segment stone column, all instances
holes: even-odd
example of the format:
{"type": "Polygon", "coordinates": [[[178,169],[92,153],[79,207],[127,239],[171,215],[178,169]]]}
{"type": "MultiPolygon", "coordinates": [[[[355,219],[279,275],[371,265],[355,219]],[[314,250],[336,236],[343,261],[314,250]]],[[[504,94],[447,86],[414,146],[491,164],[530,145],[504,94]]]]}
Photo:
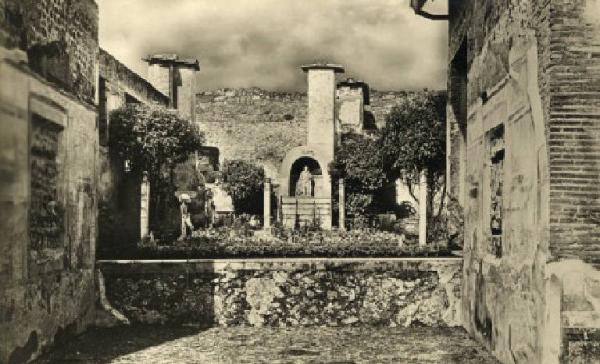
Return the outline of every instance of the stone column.
{"type": "Polygon", "coordinates": [[[195,114],[194,110],[195,104],[195,80],[196,74],[200,69],[199,62],[195,59],[181,59],[175,54],[156,54],[142,59],[149,64],[148,73],[148,80],[160,91],[164,94],[169,96],[169,107],[177,109],[182,117],[193,120],[195,114]]]}
{"type": "Polygon", "coordinates": [[[140,236],[142,239],[149,235],[149,207],[150,189],[150,185],[147,172],[144,172],[142,181],[141,186],[141,191],[140,214],[140,236]]]}
{"type": "Polygon", "coordinates": [[[345,188],[344,179],[342,178],[340,179],[339,180],[339,230],[345,230],[345,188]]]}
{"type": "Polygon", "coordinates": [[[335,73],[344,73],[344,67],[336,64],[316,63],[301,66],[302,70],[307,73],[308,90],[307,93],[308,104],[307,125],[307,146],[316,149],[323,153],[328,161],[333,160],[334,148],[335,148],[336,90],[335,73]]]}
{"type": "Polygon", "coordinates": [[[420,175],[419,188],[419,246],[425,246],[427,242],[427,186],[426,171],[422,171],[420,175]]]}
{"type": "Polygon", "coordinates": [[[266,177],[264,184],[264,191],[263,214],[264,214],[263,221],[263,226],[265,230],[269,229],[271,225],[270,221],[271,213],[271,179],[266,177]]]}

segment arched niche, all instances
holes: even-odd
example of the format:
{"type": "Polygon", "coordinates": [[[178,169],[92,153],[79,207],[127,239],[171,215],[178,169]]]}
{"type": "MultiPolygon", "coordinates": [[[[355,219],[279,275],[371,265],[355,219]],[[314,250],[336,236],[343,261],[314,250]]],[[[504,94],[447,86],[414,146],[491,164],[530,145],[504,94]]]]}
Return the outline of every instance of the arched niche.
{"type": "Polygon", "coordinates": [[[296,196],[297,184],[300,174],[303,171],[304,167],[307,167],[312,176],[312,189],[311,187],[312,195],[309,197],[314,197],[319,194],[318,192],[321,188],[323,178],[323,174],[322,169],[317,160],[310,157],[304,156],[296,160],[292,165],[290,169],[289,183],[289,187],[288,196],[296,196]]]}
{"type": "Polygon", "coordinates": [[[321,152],[312,148],[305,146],[301,146],[290,150],[286,155],[279,170],[279,195],[286,197],[295,195],[295,187],[299,173],[305,165],[309,166],[309,169],[315,178],[315,180],[319,185],[313,187],[314,197],[321,198],[331,198],[331,192],[330,177],[328,171],[328,166],[331,160],[326,157],[326,153],[321,152]]]}

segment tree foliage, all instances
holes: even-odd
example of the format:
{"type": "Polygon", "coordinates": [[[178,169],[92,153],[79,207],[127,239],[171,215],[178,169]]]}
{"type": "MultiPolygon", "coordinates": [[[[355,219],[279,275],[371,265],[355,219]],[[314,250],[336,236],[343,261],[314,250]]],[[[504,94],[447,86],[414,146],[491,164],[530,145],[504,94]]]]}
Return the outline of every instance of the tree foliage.
{"type": "Polygon", "coordinates": [[[223,187],[226,192],[231,195],[236,212],[243,213],[257,214],[262,212],[263,185],[265,177],[264,168],[248,161],[236,159],[237,160],[228,160],[224,162],[223,169],[223,187]]]}
{"type": "Polygon", "coordinates": [[[131,170],[127,178],[140,181],[144,170],[148,173],[149,181],[151,186],[150,203],[150,226],[159,236],[159,231],[176,229],[178,224],[176,220],[178,205],[173,193],[175,189],[174,178],[174,170],[177,165],[184,162],[201,147],[205,137],[190,121],[180,118],[176,112],[155,106],[151,106],[140,104],[131,104],[113,111],[110,115],[110,134],[109,145],[111,153],[121,162],[128,160],[131,170]]]}
{"type": "Polygon", "coordinates": [[[383,150],[383,162],[390,179],[400,178],[408,185],[410,190],[418,183],[421,172],[425,171],[430,192],[428,206],[432,207],[436,193],[443,191],[445,170],[446,115],[445,111],[446,101],[446,94],[438,92],[427,92],[417,94],[414,98],[408,99],[406,103],[395,106],[386,119],[386,124],[381,133],[381,143],[383,150]]]}
{"type": "Polygon", "coordinates": [[[368,136],[360,134],[350,133],[342,135],[342,140],[336,151],[334,160],[329,166],[332,177],[336,180],[340,178],[344,178],[346,193],[346,202],[348,213],[356,216],[365,214],[374,208],[373,203],[373,195],[380,191],[387,181],[383,164],[381,144],[376,135],[368,136]]]}
{"type": "Polygon", "coordinates": [[[346,190],[349,192],[364,193],[373,193],[381,189],[386,181],[386,177],[382,157],[382,148],[378,139],[359,134],[349,133],[342,136],[342,141],[338,147],[335,154],[335,158],[330,167],[333,176],[345,179],[346,190]]]}
{"type": "Polygon", "coordinates": [[[445,94],[429,92],[420,94],[403,104],[395,106],[387,117],[381,140],[384,151],[384,162],[387,169],[393,174],[410,182],[417,182],[420,172],[426,169],[435,174],[443,174],[445,170],[445,139],[446,135],[445,120],[445,94]]]}
{"type": "Polygon", "coordinates": [[[110,115],[110,149],[122,159],[130,161],[132,172],[139,174],[144,171],[148,172],[151,183],[165,182],[171,180],[171,173],[176,164],[186,161],[190,155],[199,149],[204,141],[204,136],[190,121],[180,118],[176,112],[155,106],[151,106],[140,104],[130,104],[124,107],[112,111],[110,115]]]}

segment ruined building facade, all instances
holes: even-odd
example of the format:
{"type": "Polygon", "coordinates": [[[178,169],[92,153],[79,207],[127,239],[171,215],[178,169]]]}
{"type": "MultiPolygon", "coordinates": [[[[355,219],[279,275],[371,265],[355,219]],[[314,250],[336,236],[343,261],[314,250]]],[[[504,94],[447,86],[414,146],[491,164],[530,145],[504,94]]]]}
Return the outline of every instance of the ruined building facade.
{"type": "Polygon", "coordinates": [[[125,170],[124,161],[115,156],[109,149],[110,132],[110,112],[130,104],[144,104],[167,108],[170,102],[169,96],[156,88],[148,81],[131,70],[104,50],[100,48],[99,53],[98,105],[99,160],[98,165],[98,194],[99,212],[98,216],[99,240],[98,251],[99,255],[116,248],[135,243],[140,237],[140,181],[128,175],[125,170]],[[120,221],[127,221],[127,224],[121,224],[120,221]]]}
{"type": "Polygon", "coordinates": [[[175,55],[148,57],[153,76],[167,74],[167,91],[160,89],[127,68],[98,46],[98,7],[94,0],[44,0],[34,1],[0,0],[0,130],[0,182],[0,229],[3,235],[0,244],[0,363],[20,363],[33,359],[47,347],[67,336],[82,331],[96,320],[95,260],[97,247],[99,204],[124,213],[117,217],[132,223],[119,225],[137,228],[130,235],[139,234],[140,207],[139,184],[126,182],[120,165],[111,159],[108,148],[110,111],[130,103],[146,103],[179,110],[183,117],[192,118],[195,110],[194,75],[199,68],[197,61],[181,60],[175,55]],[[120,199],[130,203],[128,209],[118,205],[120,199]]]}
{"type": "Polygon", "coordinates": [[[93,321],[95,302],[94,267],[95,259],[97,199],[96,187],[97,181],[98,138],[96,102],[96,82],[98,63],[98,8],[94,0],[42,0],[36,1],[2,0],[0,4],[0,121],[0,181],[0,330],[0,363],[20,363],[39,355],[43,348],[70,333],[80,332],[93,321]]]}
{"type": "Polygon", "coordinates": [[[110,132],[110,113],[114,110],[132,104],[153,105],[160,108],[176,110],[180,117],[192,121],[195,113],[195,83],[196,75],[199,70],[199,61],[189,59],[183,60],[174,54],[164,54],[148,56],[144,59],[148,64],[148,79],[144,78],[130,69],[104,50],[99,49],[98,101],[100,146],[98,195],[99,199],[99,239],[101,243],[100,250],[101,255],[112,250],[137,243],[141,236],[142,207],[140,202],[141,180],[127,173],[124,160],[120,160],[109,148],[110,132]],[[120,224],[125,220],[128,224],[120,224]]]}
{"type": "MultiPolygon", "coordinates": [[[[495,1],[449,0],[448,139],[448,178],[450,195],[464,210],[464,274],[463,301],[464,325],[471,334],[490,348],[502,363],[555,363],[589,359],[597,353],[600,305],[598,301],[600,236],[598,214],[600,210],[600,72],[600,3],[596,0],[515,0],[495,1]]],[[[413,0],[412,7],[422,15],[427,1],[413,0]]]]}

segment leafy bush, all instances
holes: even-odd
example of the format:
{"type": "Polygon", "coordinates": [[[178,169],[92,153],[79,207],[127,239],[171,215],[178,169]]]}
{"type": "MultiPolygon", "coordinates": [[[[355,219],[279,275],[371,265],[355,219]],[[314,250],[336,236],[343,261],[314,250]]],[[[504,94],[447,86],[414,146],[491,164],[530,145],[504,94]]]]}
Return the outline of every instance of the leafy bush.
{"type": "MultiPolygon", "coordinates": [[[[438,211],[438,215],[442,208],[445,181],[446,105],[446,94],[438,92],[425,92],[420,94],[404,103],[394,107],[386,118],[386,124],[381,133],[381,144],[383,152],[384,165],[390,179],[400,178],[405,182],[412,194],[413,186],[418,184],[421,172],[425,172],[429,189],[427,205],[428,209],[428,216],[433,216],[433,203],[438,192],[442,194],[442,198],[437,198],[441,201],[438,211]]],[[[413,198],[417,199],[413,193],[413,198]]]]}
{"type": "Polygon", "coordinates": [[[232,198],[234,207],[237,213],[259,214],[262,213],[263,195],[263,185],[265,177],[264,169],[262,167],[245,160],[229,160],[224,162],[223,171],[223,188],[232,198]]]}
{"type": "MultiPolygon", "coordinates": [[[[357,228],[368,226],[368,220],[366,216],[375,213],[380,209],[375,202],[379,201],[373,197],[381,191],[387,181],[386,175],[383,166],[382,149],[377,138],[353,133],[347,133],[342,136],[342,141],[336,151],[334,161],[329,165],[330,172],[334,180],[334,192],[337,192],[337,180],[344,178],[346,197],[346,209],[349,216],[354,216],[352,225],[357,228]]],[[[337,205],[337,193],[334,193],[334,205],[337,205]]]]}
{"type": "Polygon", "coordinates": [[[342,141],[336,151],[334,160],[330,166],[331,173],[334,178],[344,178],[347,192],[352,193],[371,194],[381,189],[384,185],[386,181],[386,176],[383,164],[382,153],[382,148],[378,139],[358,134],[350,133],[342,135],[342,141]]]}
{"type": "Polygon", "coordinates": [[[170,173],[176,164],[186,161],[190,155],[199,149],[204,141],[204,136],[190,121],[180,118],[177,113],[160,107],[141,104],[130,104],[124,107],[112,111],[110,117],[110,139],[109,143],[111,151],[117,154],[121,159],[130,161],[132,172],[140,174],[144,171],[148,172],[151,183],[171,178],[170,173]]]}
{"type": "Polygon", "coordinates": [[[371,229],[355,230],[346,232],[336,231],[316,231],[308,229],[298,231],[286,229],[279,227],[273,228],[273,236],[260,236],[254,235],[251,230],[242,226],[234,229],[214,229],[196,232],[187,240],[175,242],[171,245],[161,245],[154,247],[144,247],[133,250],[113,251],[111,258],[160,259],[214,258],[249,258],[272,257],[400,257],[423,256],[450,256],[450,251],[443,245],[436,244],[423,247],[419,247],[415,239],[392,233],[371,229]]]}
{"type": "Polygon", "coordinates": [[[110,133],[109,146],[112,154],[122,161],[129,160],[130,170],[129,179],[141,181],[143,172],[147,172],[152,191],[151,196],[150,222],[153,230],[163,228],[172,211],[177,211],[177,204],[173,197],[174,186],[174,170],[177,165],[186,161],[192,154],[200,149],[204,140],[204,136],[191,121],[180,118],[177,112],[164,109],[160,107],[141,104],[130,104],[124,107],[112,111],[110,115],[110,133]]]}

